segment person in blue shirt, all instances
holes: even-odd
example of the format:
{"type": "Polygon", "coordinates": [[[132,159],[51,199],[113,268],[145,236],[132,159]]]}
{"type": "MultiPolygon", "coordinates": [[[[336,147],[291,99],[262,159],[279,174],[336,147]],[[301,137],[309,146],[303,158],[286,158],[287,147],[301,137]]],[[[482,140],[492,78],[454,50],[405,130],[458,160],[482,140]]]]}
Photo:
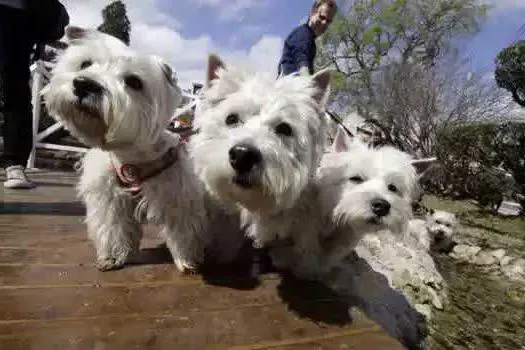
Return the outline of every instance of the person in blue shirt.
{"type": "Polygon", "coordinates": [[[294,29],[286,38],[278,68],[278,75],[285,75],[293,74],[310,75],[314,74],[314,62],[316,54],[316,46],[315,39],[321,35],[327,30],[335,15],[337,10],[337,5],[335,0],[315,0],[311,8],[308,21],[294,29]]]}

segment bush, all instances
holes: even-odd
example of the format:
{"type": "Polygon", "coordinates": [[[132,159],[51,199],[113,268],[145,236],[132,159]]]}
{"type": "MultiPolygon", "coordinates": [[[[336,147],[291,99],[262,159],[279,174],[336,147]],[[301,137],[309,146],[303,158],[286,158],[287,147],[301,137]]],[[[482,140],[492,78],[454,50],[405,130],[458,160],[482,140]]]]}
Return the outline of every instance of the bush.
{"type": "Polygon", "coordinates": [[[428,192],[460,199],[475,199],[481,207],[496,210],[504,199],[516,198],[517,190],[525,190],[525,124],[521,123],[487,124],[470,124],[456,125],[442,131],[438,136],[436,153],[441,164],[433,169],[423,181],[422,185],[428,192]],[[509,177],[506,171],[513,175],[509,177]]]}

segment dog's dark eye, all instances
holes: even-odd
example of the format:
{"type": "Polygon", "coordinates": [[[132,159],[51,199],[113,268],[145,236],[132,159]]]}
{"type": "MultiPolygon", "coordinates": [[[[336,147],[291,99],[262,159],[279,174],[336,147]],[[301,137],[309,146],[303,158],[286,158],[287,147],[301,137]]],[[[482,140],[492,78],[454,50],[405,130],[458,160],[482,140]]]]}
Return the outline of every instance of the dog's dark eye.
{"type": "Polygon", "coordinates": [[[293,132],[292,128],[291,127],[288,123],[282,122],[275,127],[275,133],[280,135],[287,136],[287,137],[292,136],[293,132]]]}
{"type": "Polygon", "coordinates": [[[435,222],[437,223],[435,224],[442,225],[442,221],[440,220],[436,220],[435,222]]]}
{"type": "Polygon", "coordinates": [[[83,61],[80,65],[80,69],[82,70],[87,68],[93,64],[94,63],[90,60],[87,60],[83,61]]]}
{"type": "Polygon", "coordinates": [[[391,184],[389,185],[388,186],[389,191],[396,193],[398,192],[398,188],[395,185],[391,184]]]}
{"type": "Polygon", "coordinates": [[[364,181],[362,177],[358,176],[354,176],[349,179],[351,181],[360,184],[358,183],[363,183],[364,181]]]}
{"type": "Polygon", "coordinates": [[[230,114],[226,117],[225,122],[227,126],[233,126],[237,125],[240,121],[239,115],[234,113],[230,114]]]}
{"type": "Polygon", "coordinates": [[[143,85],[142,81],[138,76],[134,75],[129,75],[124,78],[124,80],[125,84],[132,89],[137,91],[142,89],[143,85]]]}

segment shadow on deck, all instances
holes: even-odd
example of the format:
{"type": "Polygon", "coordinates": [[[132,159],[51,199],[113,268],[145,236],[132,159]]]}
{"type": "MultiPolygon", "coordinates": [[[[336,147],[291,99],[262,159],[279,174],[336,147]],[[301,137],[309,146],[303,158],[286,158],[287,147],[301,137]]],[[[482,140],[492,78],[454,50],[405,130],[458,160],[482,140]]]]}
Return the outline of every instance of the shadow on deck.
{"type": "Polygon", "coordinates": [[[403,349],[401,345],[383,331],[381,327],[353,309],[354,300],[342,298],[319,284],[299,281],[272,273],[264,273],[254,280],[250,275],[252,257],[248,252],[244,269],[204,270],[202,275],[182,276],[170,262],[171,257],[151,227],[146,230],[139,260],[119,271],[99,272],[93,265],[93,249],[87,239],[83,222],[84,208],[75,198],[75,174],[40,171],[31,175],[40,186],[28,191],[0,190],[3,197],[0,206],[0,349],[123,349],[129,347],[140,349],[322,349],[403,349]]]}

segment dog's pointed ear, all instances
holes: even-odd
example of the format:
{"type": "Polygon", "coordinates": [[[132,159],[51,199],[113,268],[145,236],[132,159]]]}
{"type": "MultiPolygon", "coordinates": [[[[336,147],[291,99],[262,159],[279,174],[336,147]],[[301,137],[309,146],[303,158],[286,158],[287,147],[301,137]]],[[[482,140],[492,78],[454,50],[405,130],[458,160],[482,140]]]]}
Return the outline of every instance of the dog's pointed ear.
{"type": "Polygon", "coordinates": [[[433,157],[432,158],[418,159],[412,160],[412,166],[415,168],[416,172],[420,178],[437,162],[437,158],[433,157]]]}
{"type": "Polygon", "coordinates": [[[328,100],[330,94],[331,86],[331,77],[332,69],[326,68],[314,74],[312,78],[313,78],[314,84],[317,89],[317,91],[314,96],[315,100],[317,101],[320,106],[324,107],[328,100]]]}
{"type": "Polygon", "coordinates": [[[222,69],[226,69],[226,67],[224,63],[218,56],[214,54],[210,54],[208,57],[208,63],[206,77],[206,86],[208,87],[210,86],[212,81],[218,78],[218,70],[222,68],[222,69]]]}
{"type": "Polygon", "coordinates": [[[170,85],[175,87],[177,84],[177,78],[174,71],[171,66],[167,63],[166,62],[162,62],[160,63],[162,71],[166,79],[170,85]]]}
{"type": "Polygon", "coordinates": [[[337,153],[343,152],[347,152],[350,148],[350,143],[352,142],[350,138],[347,134],[342,127],[338,126],[337,128],[336,135],[333,142],[332,147],[332,152],[337,153]]]}
{"type": "Polygon", "coordinates": [[[69,41],[77,39],[81,39],[87,36],[88,31],[87,29],[76,26],[67,26],[65,30],[66,37],[69,41]]]}

